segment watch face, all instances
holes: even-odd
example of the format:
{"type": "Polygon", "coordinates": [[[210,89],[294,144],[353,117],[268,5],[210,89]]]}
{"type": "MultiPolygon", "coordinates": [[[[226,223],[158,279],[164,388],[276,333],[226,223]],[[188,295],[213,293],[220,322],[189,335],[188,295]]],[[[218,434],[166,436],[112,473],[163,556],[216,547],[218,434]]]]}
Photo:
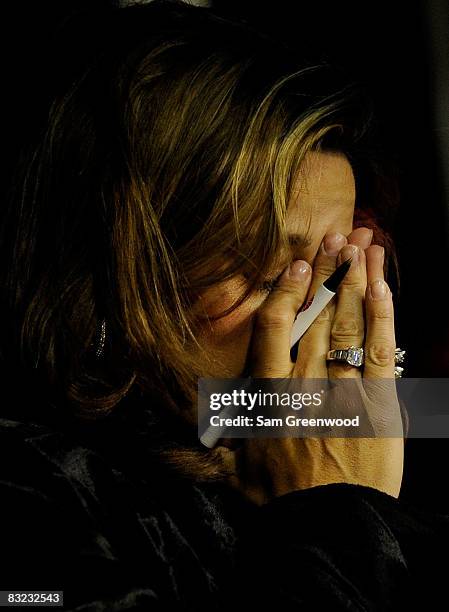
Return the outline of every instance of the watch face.
{"type": "Polygon", "coordinates": [[[347,361],[350,365],[357,366],[357,367],[362,365],[363,359],[363,349],[361,348],[350,347],[347,352],[347,361]]]}

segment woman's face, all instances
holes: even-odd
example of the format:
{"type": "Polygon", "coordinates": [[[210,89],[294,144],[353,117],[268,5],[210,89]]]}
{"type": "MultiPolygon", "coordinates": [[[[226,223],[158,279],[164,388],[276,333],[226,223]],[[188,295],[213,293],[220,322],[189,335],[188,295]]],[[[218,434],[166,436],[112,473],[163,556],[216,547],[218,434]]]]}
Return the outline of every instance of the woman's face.
{"type": "MultiPolygon", "coordinates": [[[[329,232],[340,232],[346,236],[352,231],[355,199],[355,181],[350,163],[342,153],[309,153],[302,167],[295,191],[288,206],[287,225],[289,234],[307,235],[307,243],[292,239],[291,251],[285,254],[285,264],[281,269],[273,270],[269,277],[277,276],[287,264],[295,259],[303,259],[312,264],[325,234],[329,232]]],[[[230,314],[216,321],[207,322],[204,326],[199,340],[213,358],[214,362],[213,377],[239,377],[244,372],[254,321],[254,316],[260,306],[267,297],[267,293],[256,292],[230,314]]],[[[194,309],[210,315],[215,314],[229,307],[241,294],[247,280],[240,275],[210,288],[202,293],[194,309]]]]}

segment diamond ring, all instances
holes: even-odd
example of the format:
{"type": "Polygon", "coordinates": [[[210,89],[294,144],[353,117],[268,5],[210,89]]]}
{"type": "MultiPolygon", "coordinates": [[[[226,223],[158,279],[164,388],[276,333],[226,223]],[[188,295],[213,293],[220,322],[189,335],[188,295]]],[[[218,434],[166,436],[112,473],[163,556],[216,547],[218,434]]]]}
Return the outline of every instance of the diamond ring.
{"type": "Polygon", "coordinates": [[[395,358],[394,356],[395,366],[394,370],[395,374],[395,378],[399,378],[403,376],[402,375],[404,368],[397,365],[396,364],[404,362],[405,358],[406,351],[398,347],[398,348],[395,349],[395,358]]]}
{"type": "MultiPolygon", "coordinates": [[[[364,361],[364,348],[351,346],[344,349],[333,349],[327,352],[327,360],[332,361],[342,361],[354,367],[360,367],[364,361]]],[[[395,354],[394,358],[395,366],[394,368],[395,378],[401,378],[404,368],[396,364],[400,363],[404,363],[406,351],[398,347],[395,350],[395,354]]]]}
{"type": "Polygon", "coordinates": [[[363,360],[364,350],[360,347],[351,346],[344,349],[333,349],[328,352],[327,356],[327,360],[332,361],[342,361],[352,366],[359,367],[363,364],[363,360]]]}

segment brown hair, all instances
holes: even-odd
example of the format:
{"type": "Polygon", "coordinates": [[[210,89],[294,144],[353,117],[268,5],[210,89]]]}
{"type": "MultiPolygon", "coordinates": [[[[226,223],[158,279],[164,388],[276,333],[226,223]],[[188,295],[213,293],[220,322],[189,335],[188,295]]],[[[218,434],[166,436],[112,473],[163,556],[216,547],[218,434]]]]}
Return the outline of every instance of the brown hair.
{"type": "MultiPolygon", "coordinates": [[[[275,265],[276,256],[287,246],[285,219],[292,183],[307,152],[323,149],[343,151],[354,166],[358,190],[357,209],[362,222],[380,227],[387,218],[396,197],[371,140],[372,110],[364,92],[329,65],[304,66],[291,50],[242,24],[218,17],[209,9],[166,0],[72,19],[61,31],[65,72],[55,80],[50,112],[41,132],[29,147],[16,176],[3,228],[2,257],[3,360],[21,372],[36,371],[56,399],[83,419],[96,419],[112,411],[132,389],[161,400],[162,405],[180,410],[196,401],[197,377],[207,376],[211,363],[196,339],[202,322],[190,313],[197,293],[244,270],[251,273],[248,290],[233,307],[237,307],[275,265]],[[108,325],[103,359],[99,360],[93,355],[101,320],[108,325]],[[83,38],[84,52],[74,41],[83,38]]],[[[220,470],[215,452],[187,446],[167,453],[167,461],[186,467],[199,478],[218,478],[220,470]]],[[[387,234],[377,236],[381,243],[387,234]]]]}

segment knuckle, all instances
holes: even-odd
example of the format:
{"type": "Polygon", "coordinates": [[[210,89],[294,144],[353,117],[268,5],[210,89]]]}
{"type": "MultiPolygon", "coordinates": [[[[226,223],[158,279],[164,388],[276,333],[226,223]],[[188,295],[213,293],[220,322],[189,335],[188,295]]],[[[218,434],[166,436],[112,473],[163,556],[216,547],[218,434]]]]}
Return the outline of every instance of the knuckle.
{"type": "Polygon", "coordinates": [[[257,326],[261,329],[267,329],[274,330],[283,329],[288,326],[291,321],[291,316],[288,314],[290,313],[280,310],[266,309],[259,311],[256,317],[256,322],[257,326]]]}
{"type": "Polygon", "coordinates": [[[267,309],[283,307],[283,305],[287,305],[287,307],[291,304],[298,302],[298,308],[304,300],[307,293],[307,286],[291,280],[286,279],[280,284],[276,285],[275,290],[269,297],[269,301],[267,301],[266,306],[267,309]]]}
{"type": "Polygon", "coordinates": [[[334,321],[331,332],[331,338],[333,343],[338,344],[346,343],[355,338],[363,338],[364,330],[360,322],[354,318],[348,317],[341,317],[334,321]]]}
{"type": "Polygon", "coordinates": [[[369,316],[372,321],[387,321],[392,319],[393,315],[392,309],[387,306],[379,307],[374,309],[370,312],[369,316]]]}
{"type": "Polygon", "coordinates": [[[331,319],[332,314],[331,313],[331,309],[327,305],[319,314],[315,320],[314,324],[318,324],[319,325],[328,323],[331,319]]]}
{"type": "Polygon", "coordinates": [[[387,367],[394,364],[395,348],[392,344],[386,343],[374,343],[366,347],[366,355],[368,360],[373,364],[380,367],[387,367]]]}
{"type": "Polygon", "coordinates": [[[356,290],[358,291],[364,288],[361,278],[357,275],[352,275],[347,274],[341,283],[337,290],[339,294],[347,295],[348,293],[352,293],[356,290]]]}
{"type": "Polygon", "coordinates": [[[281,372],[277,369],[269,365],[259,365],[258,367],[253,369],[253,374],[251,375],[255,378],[285,378],[285,372],[281,372]]]}
{"type": "Polygon", "coordinates": [[[328,277],[334,272],[335,272],[335,266],[327,265],[322,262],[320,262],[315,265],[313,269],[314,276],[316,276],[320,278],[323,277],[323,280],[324,279],[328,277]]]}

